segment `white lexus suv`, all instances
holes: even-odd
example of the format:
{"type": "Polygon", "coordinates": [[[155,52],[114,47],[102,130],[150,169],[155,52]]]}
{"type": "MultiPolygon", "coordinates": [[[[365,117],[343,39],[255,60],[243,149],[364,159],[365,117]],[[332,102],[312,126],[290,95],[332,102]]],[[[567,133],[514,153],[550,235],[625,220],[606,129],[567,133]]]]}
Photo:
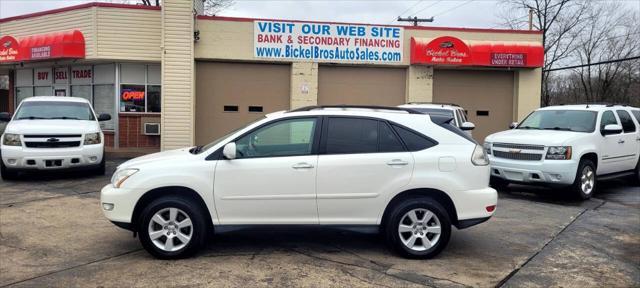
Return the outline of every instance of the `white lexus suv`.
{"type": "Polygon", "coordinates": [[[276,112],[204,146],[167,151],[136,158],[121,164],[112,178],[112,182],[101,190],[101,207],[106,217],[116,225],[137,233],[144,248],[154,256],[165,259],[185,257],[195,252],[204,242],[208,233],[233,225],[336,225],[368,227],[382,232],[395,251],[407,257],[426,258],[434,256],[445,248],[451,234],[451,224],[461,229],[486,221],[493,215],[497,202],[497,192],[489,186],[489,167],[483,148],[458,129],[449,124],[451,118],[430,117],[413,110],[390,107],[356,106],[314,106],[287,112],[276,112]]]}
{"type": "Polygon", "coordinates": [[[631,107],[616,105],[568,105],[541,108],[533,112],[520,124],[512,123],[512,129],[487,136],[484,145],[491,162],[491,185],[499,189],[505,188],[508,183],[537,184],[554,187],[565,187],[570,186],[575,194],[583,199],[591,197],[596,188],[597,180],[630,175],[640,182],[640,109],[631,107]]]}
{"type": "Polygon", "coordinates": [[[16,178],[19,172],[31,170],[92,169],[98,174],[104,174],[105,169],[104,152],[104,136],[97,121],[106,121],[111,119],[110,115],[102,114],[97,118],[89,102],[84,98],[67,97],[41,96],[27,98],[21,102],[12,118],[7,112],[0,113],[0,121],[9,122],[1,138],[0,154],[1,158],[0,165],[2,178],[8,180],[16,178]]]}

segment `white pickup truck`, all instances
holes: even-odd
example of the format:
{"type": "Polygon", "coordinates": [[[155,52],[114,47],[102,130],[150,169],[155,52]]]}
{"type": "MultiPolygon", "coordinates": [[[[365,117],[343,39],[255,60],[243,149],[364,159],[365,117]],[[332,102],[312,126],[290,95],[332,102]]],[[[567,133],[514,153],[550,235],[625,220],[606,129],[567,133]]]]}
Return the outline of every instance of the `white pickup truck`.
{"type": "Polygon", "coordinates": [[[6,128],[1,138],[0,152],[1,156],[0,166],[2,179],[8,180],[16,178],[19,172],[29,170],[55,170],[69,168],[90,169],[99,174],[104,174],[105,167],[104,154],[104,136],[97,121],[106,121],[111,119],[110,115],[102,114],[97,118],[89,102],[83,98],[42,96],[27,98],[20,103],[12,119],[8,113],[0,113],[0,121],[7,122],[6,128]]]}
{"type": "Polygon", "coordinates": [[[538,184],[554,187],[570,186],[576,195],[584,199],[591,197],[596,188],[596,180],[624,176],[632,176],[636,182],[640,182],[640,109],[626,106],[614,105],[568,105],[541,108],[533,112],[521,123],[512,123],[512,129],[487,136],[484,145],[491,162],[491,185],[498,189],[505,188],[509,183],[538,184]]]}

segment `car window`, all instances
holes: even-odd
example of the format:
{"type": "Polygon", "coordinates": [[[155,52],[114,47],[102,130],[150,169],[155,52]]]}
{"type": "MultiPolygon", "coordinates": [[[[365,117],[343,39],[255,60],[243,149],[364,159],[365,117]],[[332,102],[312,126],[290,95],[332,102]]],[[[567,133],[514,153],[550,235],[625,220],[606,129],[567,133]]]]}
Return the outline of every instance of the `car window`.
{"type": "Polygon", "coordinates": [[[637,122],[640,123],[640,110],[633,110],[632,113],[634,116],[637,122]]]}
{"type": "Polygon", "coordinates": [[[374,153],[378,151],[378,121],[369,119],[347,118],[330,117],[328,120],[326,143],[326,153],[331,154],[362,153],[374,153]]]}
{"type": "Polygon", "coordinates": [[[307,155],[311,154],[317,118],[301,118],[295,119],[284,120],[269,124],[258,129],[242,137],[236,141],[237,158],[274,157],[307,155]]]}
{"type": "Polygon", "coordinates": [[[467,122],[468,121],[466,117],[466,112],[465,114],[464,110],[460,109],[458,111],[460,115],[462,121],[461,123],[467,122]]]}
{"type": "Polygon", "coordinates": [[[52,119],[73,120],[96,120],[89,104],[81,102],[46,101],[30,101],[28,102],[23,102],[15,115],[14,120],[52,119]]]}
{"type": "Polygon", "coordinates": [[[455,117],[453,111],[448,109],[428,108],[416,108],[413,110],[416,110],[422,113],[434,116],[438,116],[455,117]]]}
{"type": "Polygon", "coordinates": [[[405,150],[402,144],[395,134],[391,129],[387,123],[379,121],[378,125],[379,145],[378,152],[400,152],[405,150]]]}
{"type": "Polygon", "coordinates": [[[602,115],[601,117],[600,130],[603,131],[606,125],[617,125],[618,123],[613,112],[611,111],[605,111],[602,115]]]}
{"type": "Polygon", "coordinates": [[[461,115],[460,110],[454,110],[456,111],[456,115],[457,121],[458,122],[457,126],[461,127],[463,122],[464,124],[464,122],[461,115]]]}
{"type": "Polygon", "coordinates": [[[435,146],[437,143],[417,133],[403,127],[397,125],[393,125],[393,129],[397,132],[409,151],[418,151],[426,149],[435,146]]]}
{"type": "Polygon", "coordinates": [[[624,134],[625,133],[632,133],[636,131],[636,127],[630,115],[627,111],[623,110],[618,110],[616,111],[620,119],[624,134]]]}

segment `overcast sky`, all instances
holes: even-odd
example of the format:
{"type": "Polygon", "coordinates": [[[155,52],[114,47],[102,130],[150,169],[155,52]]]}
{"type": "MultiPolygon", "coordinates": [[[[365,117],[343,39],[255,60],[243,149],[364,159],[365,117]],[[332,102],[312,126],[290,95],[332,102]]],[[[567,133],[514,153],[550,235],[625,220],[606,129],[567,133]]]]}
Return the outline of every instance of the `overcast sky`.
{"type": "MultiPolygon", "coordinates": [[[[494,28],[501,23],[499,10],[504,8],[500,1],[486,0],[415,0],[409,1],[377,0],[352,0],[348,1],[334,0],[323,1],[311,0],[283,1],[255,0],[235,0],[235,4],[218,14],[224,16],[262,18],[308,20],[382,24],[397,24],[394,19],[402,13],[403,17],[409,16],[428,17],[435,16],[435,22],[425,25],[436,26],[494,28]]],[[[0,18],[8,17],[85,3],[94,1],[76,0],[0,0],[0,18]]],[[[629,0],[624,2],[632,9],[640,10],[640,0],[629,0]]],[[[120,3],[124,2],[137,3],[142,1],[130,0],[103,0],[100,2],[109,2],[120,3]]],[[[522,11],[524,21],[527,17],[526,12],[522,11]]]]}

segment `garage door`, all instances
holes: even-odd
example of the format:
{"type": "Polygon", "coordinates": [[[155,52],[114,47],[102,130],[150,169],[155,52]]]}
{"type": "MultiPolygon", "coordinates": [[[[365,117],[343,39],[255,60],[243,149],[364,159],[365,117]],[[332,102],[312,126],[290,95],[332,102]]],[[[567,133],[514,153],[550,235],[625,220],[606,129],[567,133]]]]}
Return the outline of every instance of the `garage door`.
{"type": "Polygon", "coordinates": [[[259,118],[268,113],[289,109],[290,79],[290,65],[231,63],[205,62],[196,62],[196,120],[195,124],[196,138],[196,144],[201,145],[206,144],[227,133],[259,118]]]}
{"type": "Polygon", "coordinates": [[[508,129],[509,124],[513,121],[514,76],[512,72],[506,71],[475,71],[453,70],[434,70],[433,97],[433,102],[455,103],[467,110],[469,120],[475,124],[476,128],[473,132],[473,138],[482,143],[488,134],[508,129]]]}
{"type": "Polygon", "coordinates": [[[320,66],[318,77],[318,105],[336,105],[341,104],[364,105],[374,105],[395,106],[405,103],[406,68],[383,68],[361,67],[327,66],[320,66]]]}

